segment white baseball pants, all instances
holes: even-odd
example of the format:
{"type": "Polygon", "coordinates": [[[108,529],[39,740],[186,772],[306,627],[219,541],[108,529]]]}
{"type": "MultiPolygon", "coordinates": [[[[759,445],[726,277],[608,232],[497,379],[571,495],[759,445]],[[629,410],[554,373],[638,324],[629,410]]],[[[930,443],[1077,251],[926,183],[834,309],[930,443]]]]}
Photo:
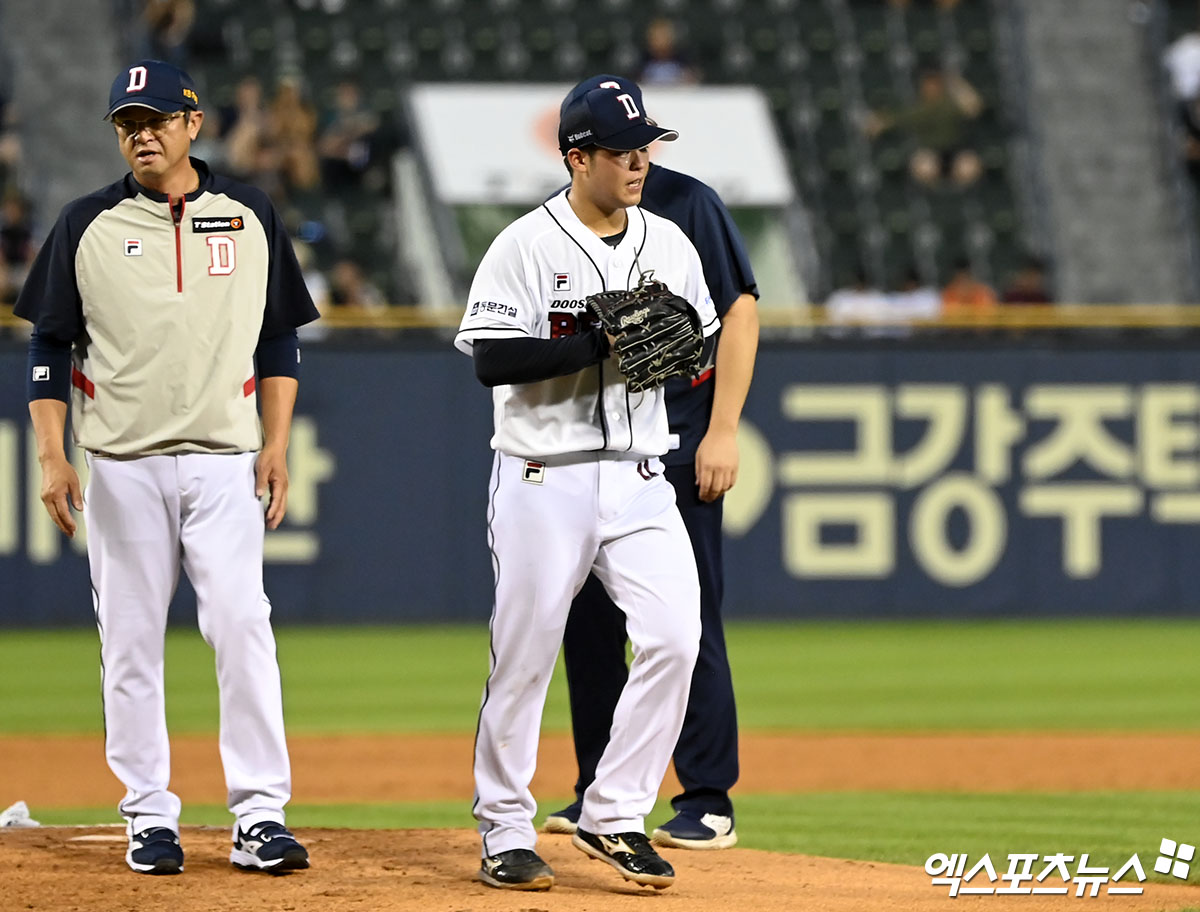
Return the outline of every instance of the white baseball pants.
{"type": "Polygon", "coordinates": [[[612,458],[612,454],[582,454],[531,469],[527,460],[498,453],[494,462],[488,518],[495,579],[495,604],[491,622],[491,663],[479,717],[474,766],[476,793],[474,813],[480,823],[484,856],[536,845],[535,803],[529,788],[534,771],[544,702],[572,600],[592,570],[626,617],[634,658],[628,680],[615,710],[610,741],[584,799],[580,828],[602,834],[644,830],[644,817],[652,808],[682,725],[700,636],[699,587],[692,548],[659,459],[612,458]]]}
{"type": "Polygon", "coordinates": [[[262,507],[254,492],[255,453],[224,455],[188,454],[124,459],[89,457],[90,474],[85,495],[88,552],[94,603],[101,640],[102,686],[108,764],[128,792],[118,807],[134,833],[156,825],[178,830],[181,800],[169,790],[170,758],[164,695],[164,643],[168,606],[176,587],[181,563],[196,593],[199,629],[215,652],[220,714],[219,742],[231,810],[245,826],[265,820],[282,820],[291,789],[289,760],[285,742],[280,678],[262,575],[264,528],[262,507]]]}

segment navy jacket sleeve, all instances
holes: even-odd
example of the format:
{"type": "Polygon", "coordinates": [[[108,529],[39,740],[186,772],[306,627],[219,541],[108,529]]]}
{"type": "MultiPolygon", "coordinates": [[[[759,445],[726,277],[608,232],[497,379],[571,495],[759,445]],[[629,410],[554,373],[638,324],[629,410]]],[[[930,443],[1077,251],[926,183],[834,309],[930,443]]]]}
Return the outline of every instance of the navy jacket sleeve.
{"type": "Polygon", "coordinates": [[[700,254],[706,282],[719,315],[723,317],[738,297],[746,292],[758,298],[757,285],[743,240],[729,212],[714,190],[702,184],[691,196],[693,202],[690,226],[682,226],[700,254]]]}
{"type": "Polygon", "coordinates": [[[758,289],[743,239],[732,218],[716,191],[696,178],[654,164],[647,173],[640,207],[675,222],[684,232],[697,250],[702,263],[705,279],[719,316],[723,317],[737,298],[746,292],[758,298],[758,289]]]}

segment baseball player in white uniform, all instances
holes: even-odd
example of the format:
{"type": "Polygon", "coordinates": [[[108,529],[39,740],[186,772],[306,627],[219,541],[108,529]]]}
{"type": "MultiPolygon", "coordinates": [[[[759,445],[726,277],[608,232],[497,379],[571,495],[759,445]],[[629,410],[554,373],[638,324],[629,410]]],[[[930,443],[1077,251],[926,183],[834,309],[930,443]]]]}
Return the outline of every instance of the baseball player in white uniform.
{"type": "Polygon", "coordinates": [[[674,881],[674,870],[652,847],[643,830],[681,729],[700,632],[698,579],[692,549],[659,458],[670,444],[662,387],[632,394],[609,351],[610,340],[589,318],[584,299],[595,292],[633,288],[647,271],[698,309],[709,351],[719,325],[696,250],[676,224],[638,208],[651,142],[676,139],[676,134],[647,120],[637,86],[604,83],[562,111],[559,145],[572,179],[570,187],[507,227],[492,243],[475,276],[455,346],[472,355],[479,380],[493,389],[496,451],[489,492],[488,525],[495,580],[490,669],[482,700],[474,760],[475,810],[482,837],[481,881],[497,888],[541,891],[553,885],[554,873],[535,852],[535,802],[530,792],[544,701],[572,599],[592,571],[626,616],[635,659],[614,715],[612,735],[584,801],[573,845],[637,883],[664,889],[674,881]]]}
{"type": "Polygon", "coordinates": [[[204,120],[196,87],[186,73],[167,63],[145,59],[122,71],[112,85],[108,111],[129,175],[66,206],[32,268],[14,312],[36,324],[30,343],[29,404],[42,470],[42,501],[65,534],[76,532],[71,508],[84,511],[94,607],[100,634],[107,762],[127,791],[119,806],[128,828],[127,864],[141,874],[177,874],[184,869],[179,835],[180,799],[171,791],[163,673],[167,613],[182,564],[195,590],[200,631],[215,651],[220,700],[220,749],[235,826],[230,860],[239,867],[273,872],[309,867],[307,851],[283,825],[291,784],[276,652],[262,573],[264,524],[274,529],[284,517],[288,484],[286,450],[298,382],[297,327],[317,317],[281,219],[263,192],[218,176],[187,153],[204,120]],[[90,471],[85,495],[62,447],[69,403],[75,442],[86,451],[90,471]],[[265,517],[259,497],[270,495],[265,517]]]}

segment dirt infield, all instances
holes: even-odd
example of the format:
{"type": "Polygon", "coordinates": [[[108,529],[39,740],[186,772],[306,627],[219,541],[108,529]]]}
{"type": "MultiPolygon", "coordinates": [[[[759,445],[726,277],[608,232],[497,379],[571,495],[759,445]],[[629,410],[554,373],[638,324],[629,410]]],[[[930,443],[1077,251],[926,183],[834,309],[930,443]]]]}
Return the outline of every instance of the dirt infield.
{"type": "MultiPolygon", "coordinates": [[[[1145,895],[1088,898],[971,896],[952,899],[919,868],[739,850],[707,853],[672,852],[680,881],[662,893],[626,885],[615,872],[572,849],[566,837],[543,837],[538,847],[557,872],[557,884],[550,893],[528,894],[495,891],[472,881],[479,842],[466,830],[302,830],[315,862],[311,870],[277,878],[234,871],[228,863],[229,833],[225,828],[185,827],[186,873],[180,877],[154,878],[135,875],[123,865],[124,838],[118,828],[0,830],[0,909],[42,912],[374,912],[442,910],[446,912],[618,912],[628,909],[698,912],[760,909],[772,912],[949,912],[961,908],[1037,912],[1093,907],[1145,911],[1200,908],[1200,887],[1147,884],[1145,895]]],[[[744,735],[742,741],[743,793],[819,790],[1042,791],[1200,788],[1199,735],[744,735]]],[[[471,799],[471,739],[467,736],[291,737],[297,803],[471,799]]],[[[0,805],[23,798],[34,814],[46,807],[113,806],[122,791],[104,764],[101,737],[0,737],[0,805]]],[[[215,737],[173,737],[173,788],[188,803],[224,803],[224,789],[215,737]]],[[[575,775],[569,742],[563,735],[544,738],[534,793],[564,795],[575,775]]]]}
{"type": "MultiPolygon", "coordinates": [[[[742,776],[737,790],[748,793],[845,790],[1016,791],[1054,791],[1200,788],[1200,734],[1132,735],[1035,735],[989,734],[866,735],[744,734],[741,739],[742,776]]],[[[376,802],[471,799],[471,735],[376,735],[372,736],[290,736],[295,800],[302,803],[376,802]]],[[[0,737],[0,802],[24,799],[35,812],[38,806],[69,807],[114,805],[122,791],[104,763],[102,737],[96,736],[0,737]]],[[[215,736],[173,736],[172,741],[172,787],[186,803],[224,803],[225,791],[215,736]]],[[[567,795],[576,773],[568,735],[544,736],[533,786],[536,795],[567,795]]],[[[663,792],[670,794],[676,786],[670,774],[663,792]]]]}
{"type": "Polygon", "coordinates": [[[303,833],[313,856],[312,869],[280,877],[236,871],[228,862],[228,829],[184,828],[182,839],[187,855],[183,876],[148,877],[131,873],[123,863],[124,840],[116,831],[49,828],[0,832],[0,880],[3,909],[36,912],[429,912],[619,912],[626,910],[696,912],[761,909],[773,912],[939,912],[968,909],[1056,912],[1092,908],[1145,912],[1181,909],[1200,902],[1200,888],[1149,884],[1143,896],[1055,897],[947,897],[945,887],[933,887],[920,868],[766,853],[742,849],[705,853],[672,852],[679,882],[662,892],[626,884],[611,868],[586,858],[570,846],[568,837],[545,837],[538,847],[556,872],[556,886],[548,893],[508,893],[485,887],[473,881],[476,836],[466,831],[426,830],[383,831],[307,830],[303,833]]]}

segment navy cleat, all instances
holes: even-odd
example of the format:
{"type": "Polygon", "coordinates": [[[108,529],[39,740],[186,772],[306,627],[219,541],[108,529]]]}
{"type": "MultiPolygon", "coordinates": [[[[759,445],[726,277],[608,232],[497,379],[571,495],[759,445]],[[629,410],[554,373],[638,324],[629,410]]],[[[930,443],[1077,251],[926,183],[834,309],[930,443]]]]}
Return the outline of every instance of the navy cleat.
{"type": "Polygon", "coordinates": [[[554,884],[554,875],[552,869],[531,849],[513,849],[482,858],[481,867],[477,875],[479,880],[485,884],[499,889],[529,891],[548,891],[554,884]]]}
{"type": "Polygon", "coordinates": [[[658,889],[665,889],[674,883],[675,873],[671,865],[656,852],[645,835],[639,832],[630,832],[608,835],[593,834],[578,828],[572,839],[572,844],[591,857],[609,863],[627,880],[658,889]]]}
{"type": "Polygon", "coordinates": [[[734,817],[708,813],[699,818],[680,810],[670,821],[652,832],[652,841],[657,845],[662,846],[698,850],[721,849],[733,847],[739,841],[734,828],[734,817]]]}
{"type": "Polygon", "coordinates": [[[309,868],[309,857],[307,851],[281,823],[274,821],[263,821],[243,830],[240,825],[235,827],[234,843],[229,859],[239,869],[276,873],[309,868]]]}
{"type": "Polygon", "coordinates": [[[157,875],[177,874],[183,871],[184,856],[177,833],[166,827],[151,827],[139,833],[130,835],[126,859],[128,865],[134,872],[157,875]]]}
{"type": "Polygon", "coordinates": [[[543,829],[546,833],[574,834],[578,827],[578,823],[581,813],[582,801],[578,798],[574,803],[562,809],[547,816],[544,822],[543,829]]]}

